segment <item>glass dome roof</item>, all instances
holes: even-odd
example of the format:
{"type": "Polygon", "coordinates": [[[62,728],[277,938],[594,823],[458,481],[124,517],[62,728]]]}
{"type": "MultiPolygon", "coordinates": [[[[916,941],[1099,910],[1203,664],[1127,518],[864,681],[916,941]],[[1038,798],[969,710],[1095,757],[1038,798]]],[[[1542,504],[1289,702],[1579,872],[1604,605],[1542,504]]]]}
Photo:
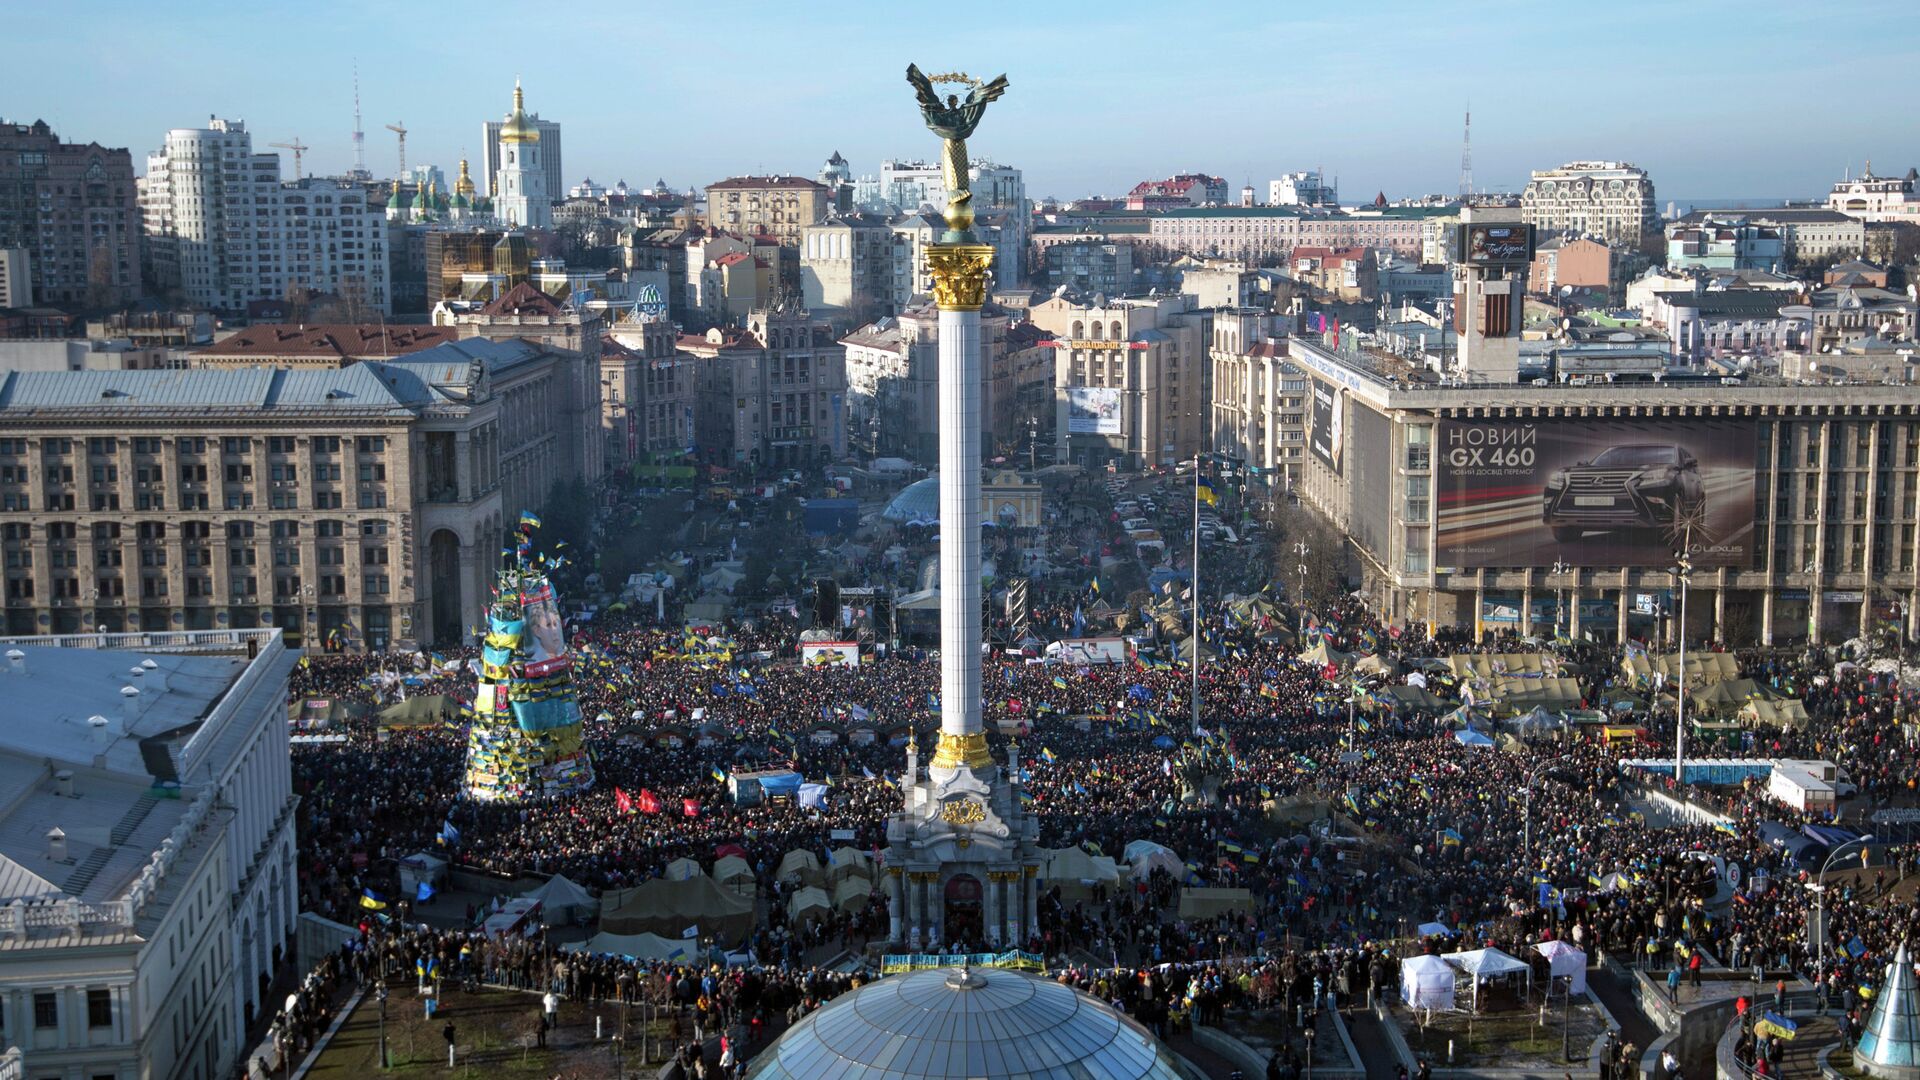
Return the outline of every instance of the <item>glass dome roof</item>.
{"type": "Polygon", "coordinates": [[[923,1078],[1051,1078],[1055,1080],[1177,1080],[1181,1075],[1171,1054],[1147,1030],[1095,998],[1042,977],[1007,969],[973,969],[963,977],[959,969],[938,969],[886,977],[843,996],[802,1020],[753,1061],[747,1075],[755,1080],[828,1077],[873,1080],[923,1078]]]}
{"type": "Polygon", "coordinates": [[[902,490],[889,502],[882,515],[886,521],[903,524],[912,522],[937,523],[939,518],[939,478],[936,474],[910,484],[902,490]]]}

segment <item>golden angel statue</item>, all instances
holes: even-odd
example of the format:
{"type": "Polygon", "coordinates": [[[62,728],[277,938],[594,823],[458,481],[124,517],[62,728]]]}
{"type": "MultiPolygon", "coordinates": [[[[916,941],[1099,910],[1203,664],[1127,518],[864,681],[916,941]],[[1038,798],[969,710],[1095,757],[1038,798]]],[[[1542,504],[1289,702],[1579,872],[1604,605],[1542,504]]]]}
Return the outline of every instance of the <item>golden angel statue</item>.
{"type": "Polygon", "coordinates": [[[959,76],[940,76],[940,81],[969,82],[974,86],[965,100],[951,93],[943,102],[933,87],[934,80],[910,63],[906,73],[907,81],[914,87],[928,128],[945,141],[942,161],[943,179],[949,194],[945,216],[949,229],[959,232],[970,230],[974,217],[971,205],[969,159],[965,141],[978,126],[987,104],[1000,98],[1009,85],[1003,74],[984,84],[959,76]]]}

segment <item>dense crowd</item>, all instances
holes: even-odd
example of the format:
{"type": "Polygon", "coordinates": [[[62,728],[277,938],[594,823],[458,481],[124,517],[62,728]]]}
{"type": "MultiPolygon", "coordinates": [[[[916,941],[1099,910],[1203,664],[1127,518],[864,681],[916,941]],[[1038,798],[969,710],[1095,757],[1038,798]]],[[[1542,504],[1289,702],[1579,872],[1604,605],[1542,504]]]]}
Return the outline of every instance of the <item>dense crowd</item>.
{"type": "MultiPolygon", "coordinates": [[[[985,671],[986,718],[998,759],[1012,763],[1049,848],[1077,844],[1118,857],[1130,841],[1148,838],[1178,853],[1185,867],[1084,895],[1047,894],[1036,948],[1084,973],[1070,976],[1155,1026],[1221,1003],[1305,996],[1313,981],[1350,994],[1395,980],[1396,954],[1425,922],[1529,956],[1528,945],[1553,936],[1661,968],[1702,955],[1735,967],[1808,973],[1838,1006],[1858,1012],[1895,945],[1920,924],[1910,891],[1895,886],[1915,869],[1910,848],[1881,845],[1866,868],[1826,892],[1827,939],[1808,943],[1809,875],[1761,838],[1760,822],[1812,822],[1765,798],[1765,786],[1677,791],[1670,777],[1622,774],[1621,759],[1667,752],[1562,734],[1494,749],[1462,745],[1452,716],[1390,707],[1373,694],[1351,713],[1352,672],[1300,661],[1299,623],[1331,649],[1382,656],[1400,668],[1455,652],[1546,651],[1581,677],[1592,703],[1612,689],[1639,695],[1629,718],[1656,748],[1674,743],[1672,707],[1620,674],[1619,651],[1586,643],[1469,642],[1462,634],[1383,625],[1349,598],[1253,618],[1210,599],[1201,609],[1200,729],[1190,723],[1191,669],[1168,658],[1079,667],[996,654],[985,671]],[[1182,883],[1247,887],[1255,910],[1195,920],[1177,915],[1182,883]],[[1677,824],[1648,803],[1642,783],[1727,814],[1723,826],[1677,824]],[[1343,826],[1325,834],[1302,823],[1332,814],[1343,826]]],[[[435,656],[314,656],[295,672],[293,695],[353,701],[366,712],[344,724],[345,742],[297,747],[304,907],[353,922],[369,868],[421,849],[502,877],[561,873],[596,890],[638,885],[683,856],[710,865],[720,845],[738,845],[758,874],[768,914],[745,943],[765,965],[702,996],[718,1006],[706,1031],[825,997],[845,982],[808,967],[827,947],[856,945],[885,931],[884,903],[810,927],[786,927],[772,875],[785,851],[883,847],[885,816],[898,807],[904,733],[937,727],[938,659],[909,649],[847,669],[800,666],[795,624],[777,617],[696,636],[614,612],[570,629],[576,681],[599,782],[584,797],[490,806],[459,799],[465,741],[456,724],[382,730],[372,713],[404,693],[470,696],[469,648],[435,656]],[[722,781],[731,771],[788,766],[831,789],[822,809],[784,801],[734,806],[722,781]],[[660,813],[623,812],[619,798],[656,795],[660,813]],[[825,718],[838,733],[816,741],[811,728],[825,718]],[[856,725],[873,731],[870,743],[845,736],[856,725]]],[[[1750,732],[1712,751],[1717,756],[1828,758],[1848,770],[1866,807],[1913,804],[1916,760],[1892,675],[1840,664],[1824,651],[1740,653],[1742,672],[1773,691],[1803,699],[1810,719],[1796,731],[1750,732]]],[[[558,978],[569,995],[690,977],[604,958],[565,962],[543,948],[516,975],[533,985],[558,978]]],[[[1069,634],[1097,598],[1082,592],[1036,597],[1034,631],[1045,639],[1069,634]]],[[[383,946],[461,952],[463,934],[426,934],[383,946]]],[[[1178,606],[1172,592],[1132,601],[1178,606]]]]}

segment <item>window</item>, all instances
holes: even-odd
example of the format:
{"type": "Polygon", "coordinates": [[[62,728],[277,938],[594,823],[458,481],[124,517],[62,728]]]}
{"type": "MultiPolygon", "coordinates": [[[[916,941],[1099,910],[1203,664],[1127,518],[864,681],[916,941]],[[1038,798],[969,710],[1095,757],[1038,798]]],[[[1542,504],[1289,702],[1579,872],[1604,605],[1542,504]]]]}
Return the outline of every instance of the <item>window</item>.
{"type": "Polygon", "coordinates": [[[116,439],[109,437],[88,438],[88,454],[95,456],[112,456],[116,450],[116,439]]]}
{"type": "Polygon", "coordinates": [[[336,519],[320,520],[315,523],[315,536],[322,538],[339,538],[343,536],[343,522],[336,519]]]}
{"type": "Polygon", "coordinates": [[[161,439],[153,437],[135,437],[132,441],[132,450],[137,455],[146,455],[159,454],[162,450],[163,443],[161,439]]]}
{"type": "Polygon", "coordinates": [[[368,595],[386,595],[389,591],[389,576],[384,574],[365,574],[363,578],[363,592],[368,595]]]}
{"type": "Polygon", "coordinates": [[[370,488],[359,491],[358,508],[365,509],[386,508],[386,490],[379,488],[370,488]]]}
{"type": "Polygon", "coordinates": [[[57,994],[48,992],[34,994],[34,1006],[35,1028],[57,1028],[59,1021],[57,994]]]}
{"type": "Polygon", "coordinates": [[[363,462],[358,466],[359,482],[365,484],[386,481],[384,464],[376,462],[368,463],[363,462]]]}
{"type": "Polygon", "coordinates": [[[267,441],[268,454],[291,454],[295,452],[296,444],[294,437],[269,437],[267,441]]]}
{"type": "Polygon", "coordinates": [[[338,453],[340,448],[340,438],[335,436],[316,436],[311,439],[310,443],[313,454],[317,455],[338,453]]]}
{"type": "Polygon", "coordinates": [[[385,437],[373,436],[361,436],[356,439],[356,451],[361,454],[376,454],[384,452],[385,437]]]}
{"type": "Polygon", "coordinates": [[[236,455],[251,453],[251,440],[247,437],[227,437],[222,440],[222,453],[230,455],[236,455]]]}

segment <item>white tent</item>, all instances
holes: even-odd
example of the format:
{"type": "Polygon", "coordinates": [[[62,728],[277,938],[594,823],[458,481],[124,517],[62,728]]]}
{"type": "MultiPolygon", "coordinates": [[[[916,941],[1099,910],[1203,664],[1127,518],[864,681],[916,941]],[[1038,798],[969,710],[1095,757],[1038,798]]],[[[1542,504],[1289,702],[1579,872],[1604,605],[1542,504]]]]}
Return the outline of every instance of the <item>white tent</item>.
{"type": "Polygon", "coordinates": [[[556,874],[542,885],[521,896],[540,901],[543,923],[548,926],[565,925],[579,921],[599,910],[600,902],[584,888],[562,875],[556,874]]]}
{"type": "Polygon", "coordinates": [[[1453,967],[1439,957],[1430,955],[1418,955],[1402,962],[1401,981],[1403,999],[1410,1007],[1445,1010],[1454,1009],[1455,999],[1456,974],[1453,967]]]}
{"type": "Polygon", "coordinates": [[[807,886],[799,889],[790,896],[788,903],[788,915],[790,920],[796,923],[806,920],[824,918],[832,909],[832,900],[824,889],[814,886],[807,886]]]}
{"type": "Polygon", "coordinates": [[[705,872],[701,864],[694,860],[686,858],[677,858],[666,865],[663,876],[670,880],[685,880],[699,875],[705,872]]]}
{"type": "Polygon", "coordinates": [[[1445,954],[1443,959],[1472,977],[1474,1004],[1478,1008],[1480,984],[1499,978],[1524,974],[1530,990],[1532,971],[1530,965],[1493,947],[1445,954]]]}
{"type": "Polygon", "coordinates": [[[1549,973],[1551,978],[1567,977],[1570,981],[1570,992],[1576,994],[1585,993],[1587,989],[1587,954],[1562,939],[1538,943],[1534,946],[1535,950],[1549,961],[1549,973]]]}
{"type": "Polygon", "coordinates": [[[1457,932],[1449,928],[1444,924],[1436,921],[1420,924],[1417,928],[1418,934],[1423,937],[1432,936],[1457,937],[1457,932]]]}
{"type": "Polygon", "coordinates": [[[697,942],[677,941],[649,933],[623,935],[602,932],[582,942],[570,943],[559,946],[563,951],[595,954],[608,953],[643,961],[687,962],[697,949],[697,942]]]}
{"type": "Polygon", "coordinates": [[[755,886],[755,874],[750,864],[744,859],[736,855],[726,855],[716,861],[712,876],[717,883],[730,888],[741,889],[751,892],[755,886]]]}
{"type": "Polygon", "coordinates": [[[829,883],[836,883],[852,874],[870,878],[873,874],[870,855],[866,852],[850,846],[844,846],[829,851],[829,865],[825,874],[829,883]]]}
{"type": "Polygon", "coordinates": [[[1155,869],[1164,869],[1178,881],[1185,876],[1185,863],[1170,849],[1158,843],[1143,839],[1129,842],[1123,852],[1123,857],[1130,867],[1130,876],[1139,880],[1147,879],[1155,869]]]}

